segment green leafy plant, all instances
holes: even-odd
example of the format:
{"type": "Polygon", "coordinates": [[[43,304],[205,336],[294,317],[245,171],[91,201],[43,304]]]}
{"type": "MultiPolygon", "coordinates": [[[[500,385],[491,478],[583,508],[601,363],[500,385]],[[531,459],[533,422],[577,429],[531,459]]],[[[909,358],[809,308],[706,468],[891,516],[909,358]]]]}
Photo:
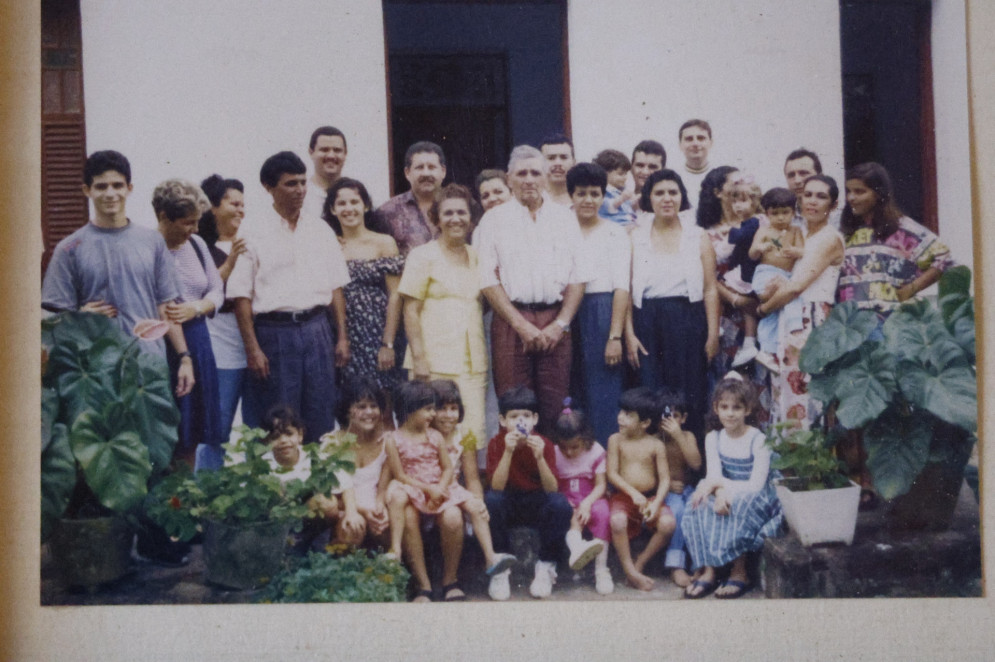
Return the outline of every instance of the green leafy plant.
{"type": "Polygon", "coordinates": [[[321,448],[316,444],[305,445],[302,451],[308,454],[311,465],[310,475],[306,480],[294,479],[284,482],[279,475],[286,469],[274,467],[265,456],[269,448],[264,442],[266,432],[242,425],[239,429],[239,438],[228,446],[228,462],[221,469],[193,474],[187,469],[170,474],[152,490],[146,505],[147,514],[171,535],[184,540],[192,539],[204,520],[211,520],[234,526],[267,522],[289,522],[299,529],[304,518],[315,516],[306,503],[315,494],[328,494],[338,486],[337,471],[352,472],[354,467],[351,445],[344,443],[321,448]]]}
{"type": "Polygon", "coordinates": [[[786,475],[783,484],[793,491],[807,491],[845,487],[850,484],[841,461],[833,453],[834,440],[828,435],[817,429],[804,430],[789,422],[784,422],[773,425],[768,432],[767,444],[776,455],[771,462],[772,468],[780,470],[786,475]]]}
{"type": "Polygon", "coordinates": [[[129,337],[108,317],[90,313],[67,312],[42,320],[42,398],[41,491],[42,541],[46,540],[58,518],[94,517],[115,513],[127,516],[137,513],[147,493],[148,481],[168,467],[177,439],[178,410],[172,394],[167,363],[161,356],[140,350],[141,337],[129,337]]]}
{"type": "Polygon", "coordinates": [[[259,601],[269,603],[387,602],[403,602],[410,574],[399,562],[384,555],[357,549],[343,556],[311,552],[305,557],[292,557],[288,560],[286,569],[275,577],[259,595],[259,601]]]}
{"type": "Polygon", "coordinates": [[[928,462],[964,467],[976,439],[977,415],[974,301],[970,293],[970,272],[965,266],[949,269],[939,281],[939,296],[936,305],[925,299],[907,303],[891,314],[882,326],[883,340],[874,337],[878,322],[877,313],[859,309],[852,301],[835,306],[825,323],[814,329],[802,351],[799,366],[812,375],[808,393],[828,406],[833,404],[838,422],[848,430],[863,429],[868,468],[879,493],[889,499],[906,493],[928,462]]]}

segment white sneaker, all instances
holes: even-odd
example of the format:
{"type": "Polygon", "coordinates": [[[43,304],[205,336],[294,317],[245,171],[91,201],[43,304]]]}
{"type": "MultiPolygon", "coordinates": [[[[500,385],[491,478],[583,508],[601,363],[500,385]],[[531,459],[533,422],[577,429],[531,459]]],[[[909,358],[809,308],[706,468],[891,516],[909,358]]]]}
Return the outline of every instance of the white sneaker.
{"type": "Polygon", "coordinates": [[[551,562],[537,561],[535,567],[535,574],[534,579],[530,586],[530,594],[536,598],[542,598],[549,597],[552,591],[552,587],[556,580],[556,574],[555,563],[551,562]]]}
{"type": "Polygon", "coordinates": [[[490,580],[488,589],[488,593],[491,599],[497,601],[507,601],[510,597],[510,569],[493,575],[490,580]]]}
{"type": "Polygon", "coordinates": [[[780,368],[778,360],[775,356],[767,352],[762,351],[757,354],[756,358],[757,362],[764,366],[767,370],[773,374],[780,374],[780,368]]]}
{"type": "Polygon", "coordinates": [[[745,345],[739,349],[733,359],[731,366],[734,367],[738,367],[747,363],[757,357],[759,350],[755,345],[745,345]]]}
{"type": "Polygon", "coordinates": [[[595,569],[595,586],[597,594],[606,595],[613,593],[614,585],[612,577],[608,567],[595,569]]]}
{"type": "Polygon", "coordinates": [[[581,541],[570,554],[569,563],[570,568],[575,571],[579,571],[598,555],[604,549],[604,545],[603,541],[597,539],[588,541],[581,541]]]}

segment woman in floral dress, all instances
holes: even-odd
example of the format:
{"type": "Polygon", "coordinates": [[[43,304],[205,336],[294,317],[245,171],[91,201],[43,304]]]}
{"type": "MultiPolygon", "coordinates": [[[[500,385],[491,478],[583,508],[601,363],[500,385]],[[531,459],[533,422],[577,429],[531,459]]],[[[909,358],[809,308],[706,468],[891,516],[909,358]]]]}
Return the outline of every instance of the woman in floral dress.
{"type": "MultiPolygon", "coordinates": [[[[838,286],[839,302],[853,301],[861,308],[873,310],[878,314],[881,323],[900,305],[937,281],[945,270],[954,264],[949,249],[934,233],[903,214],[895,203],[892,186],[886,169],[878,163],[870,162],[852,167],[846,174],[846,205],[841,216],[841,227],[846,243],[844,262],[838,286]]],[[[861,506],[865,509],[872,508],[878,500],[867,466],[861,430],[851,430],[837,446],[838,451],[847,464],[851,474],[862,485],[861,506]]]]}
{"type": "MultiPolygon", "coordinates": [[[[738,293],[725,285],[721,279],[729,269],[734,244],[729,241],[729,232],[740,227],[741,221],[732,208],[732,192],[735,176],[740,171],[730,166],[720,166],[710,171],[702,182],[696,214],[697,224],[704,229],[715,251],[717,272],[717,288],[721,305],[719,323],[719,352],[711,363],[709,374],[709,394],[715,386],[732,368],[733,359],[742,345],[745,332],[743,310],[756,306],[756,300],[738,293]]],[[[758,395],[758,404],[754,412],[754,418],[758,427],[765,428],[770,419],[771,401],[769,371],[758,362],[752,362],[738,368],[754,385],[758,395]]]]}
{"type": "Polygon", "coordinates": [[[826,320],[834,303],[837,284],[844,255],[843,236],[828,223],[829,214],[836,208],[839,190],[834,179],[820,174],[806,179],[801,200],[801,212],[805,222],[805,254],[795,265],[790,279],[776,284],[773,292],[758,293],[762,301],[757,313],[763,314],[779,309],[795,298],[800,298],[803,309],[801,328],[789,328],[785,319],[780,320],[778,360],[781,372],[772,379],[773,421],[793,421],[803,428],[809,428],[821,415],[821,404],[809,396],[807,386],[810,376],[799,369],[798,363],[800,352],[813,328],[826,320]]]}
{"type": "MultiPolygon", "coordinates": [[[[329,188],[324,209],[324,218],[340,238],[351,281],[344,289],[347,313],[347,326],[351,353],[349,361],[340,373],[343,379],[363,375],[374,378],[379,387],[388,393],[404,378],[395,355],[394,345],[401,317],[401,301],[397,289],[404,261],[392,236],[369,230],[373,204],[364,185],[356,180],[343,177],[329,188]]],[[[389,416],[389,405],[385,412],[385,421],[389,416]]]]}

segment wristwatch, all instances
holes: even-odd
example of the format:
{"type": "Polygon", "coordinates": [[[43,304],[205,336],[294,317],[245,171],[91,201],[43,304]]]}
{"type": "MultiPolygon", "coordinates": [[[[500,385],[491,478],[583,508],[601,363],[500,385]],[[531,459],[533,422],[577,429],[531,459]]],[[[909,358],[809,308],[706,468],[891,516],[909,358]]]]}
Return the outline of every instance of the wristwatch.
{"type": "Polygon", "coordinates": [[[565,333],[570,333],[570,324],[561,320],[558,317],[555,321],[556,323],[561,329],[565,333]]]}
{"type": "Polygon", "coordinates": [[[393,350],[394,348],[394,344],[390,342],[382,342],[382,347],[384,347],[393,350]]]}

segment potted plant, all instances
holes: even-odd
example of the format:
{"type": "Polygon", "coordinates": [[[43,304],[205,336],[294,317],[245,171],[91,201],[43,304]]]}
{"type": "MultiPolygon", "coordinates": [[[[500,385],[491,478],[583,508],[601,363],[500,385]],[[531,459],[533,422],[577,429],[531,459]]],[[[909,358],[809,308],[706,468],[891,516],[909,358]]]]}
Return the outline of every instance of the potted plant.
{"type": "Polygon", "coordinates": [[[128,337],[110,318],[90,313],[66,312],[42,321],[41,531],[65,580],[72,585],[92,586],[119,578],[128,568],[134,520],[146,496],[149,481],[168,466],[177,440],[178,410],[173,399],[166,360],[157,354],[141,351],[138,342],[156,340],[168,330],[168,323],[150,320],[139,324],[134,337],[128,337]]]}
{"type": "Polygon", "coordinates": [[[976,441],[977,417],[974,305],[970,290],[970,271],[964,266],[948,270],[940,280],[938,301],[920,300],[904,304],[889,316],[877,334],[878,318],[875,312],[858,309],[851,301],[835,307],[825,323],[814,329],[801,353],[799,366],[811,375],[809,394],[833,408],[839,424],[849,430],[862,430],[868,468],[877,491],[885,499],[896,499],[892,509],[893,521],[904,527],[947,529],[963,479],[964,469],[976,441]]]}
{"type": "Polygon", "coordinates": [[[790,529],[796,533],[802,544],[808,546],[819,543],[840,542],[850,545],[854,535],[859,504],[860,487],[846,477],[841,461],[832,452],[833,441],[819,429],[801,429],[789,422],[773,425],[768,434],[767,444],[775,454],[771,468],[783,471],[784,477],[775,481],[775,487],[790,529]]]}
{"type": "Polygon", "coordinates": [[[198,531],[202,531],[207,579],[213,583],[237,589],[255,588],[265,583],[279,571],[290,529],[300,530],[304,519],[318,516],[308,502],[314,495],[327,495],[340,484],[335,472],[353,470],[350,447],[346,444],[320,449],[316,443],[302,447],[310,460],[310,474],[307,479],[282,480],[279,473],[287,471],[276,466],[265,456],[269,448],[263,441],[267,433],[243,425],[239,430],[239,438],[227,446],[226,463],[220,470],[193,474],[187,469],[168,476],[152,490],[147,503],[147,514],[171,535],[182,540],[190,540],[198,531]]]}

